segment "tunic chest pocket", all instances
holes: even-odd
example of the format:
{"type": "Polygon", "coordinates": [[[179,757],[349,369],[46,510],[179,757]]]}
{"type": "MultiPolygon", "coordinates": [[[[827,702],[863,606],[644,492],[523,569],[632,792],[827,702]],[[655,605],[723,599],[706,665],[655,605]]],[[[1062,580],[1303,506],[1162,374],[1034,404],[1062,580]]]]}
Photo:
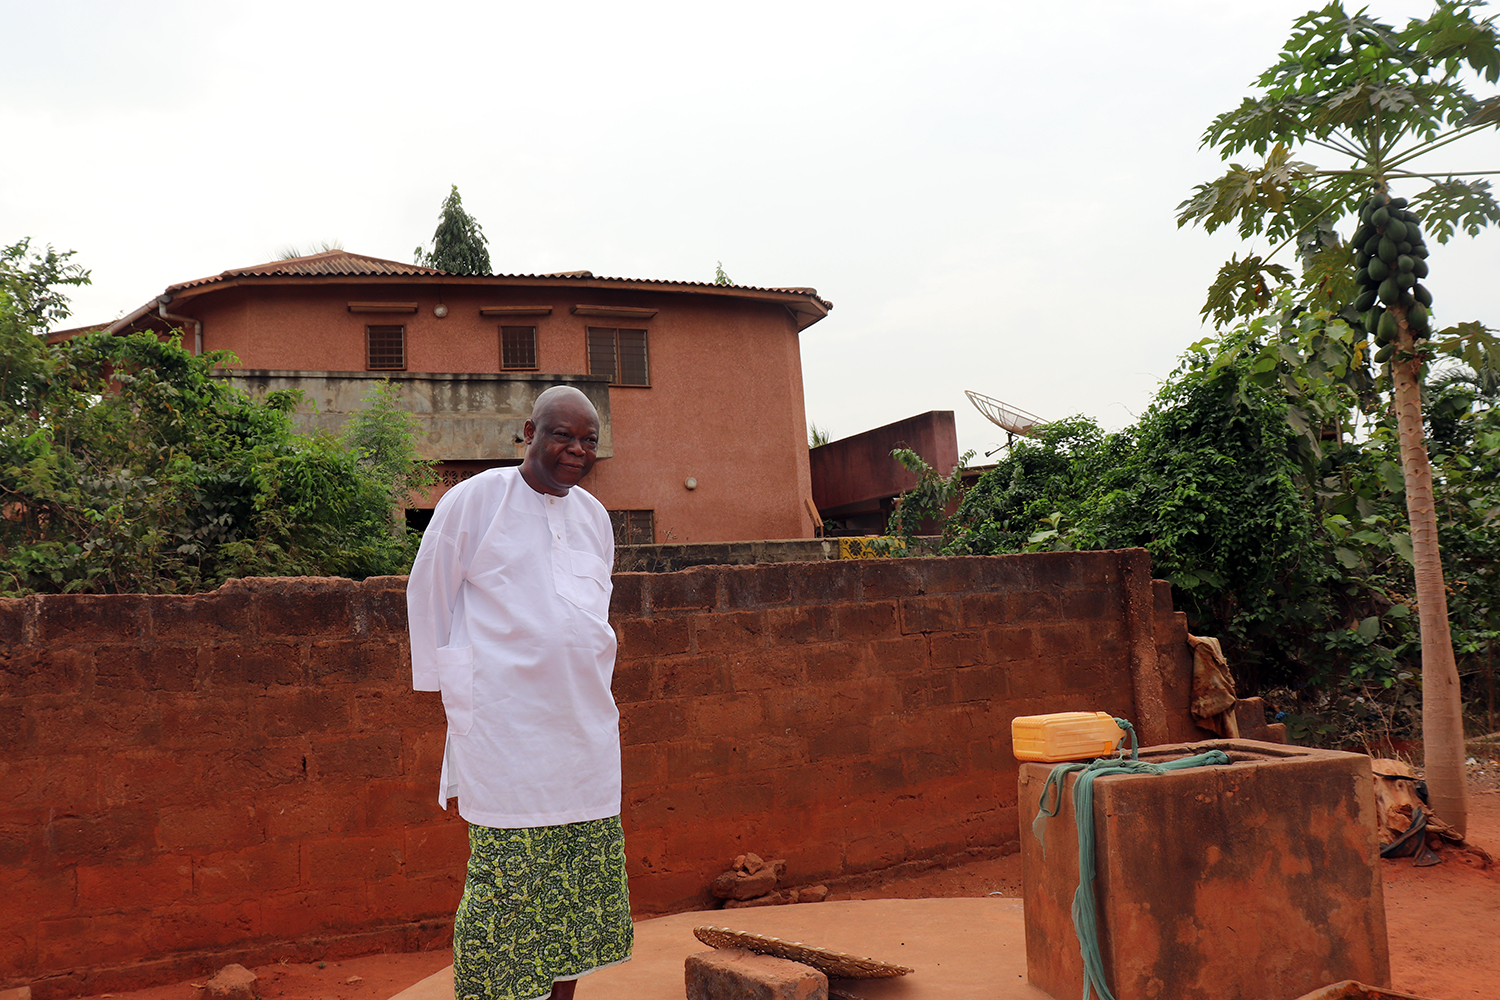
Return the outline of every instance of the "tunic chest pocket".
{"type": "Polygon", "coordinates": [[[474,710],[473,686],[474,682],[474,653],[472,647],[451,648],[446,647],[435,650],[435,657],[438,669],[440,689],[450,734],[462,736],[468,733],[473,726],[474,710]]]}
{"type": "Polygon", "coordinates": [[[570,555],[571,573],[560,577],[557,581],[557,590],[560,595],[583,610],[604,621],[608,620],[610,594],[612,587],[609,567],[604,560],[585,552],[573,551],[570,555]]]}

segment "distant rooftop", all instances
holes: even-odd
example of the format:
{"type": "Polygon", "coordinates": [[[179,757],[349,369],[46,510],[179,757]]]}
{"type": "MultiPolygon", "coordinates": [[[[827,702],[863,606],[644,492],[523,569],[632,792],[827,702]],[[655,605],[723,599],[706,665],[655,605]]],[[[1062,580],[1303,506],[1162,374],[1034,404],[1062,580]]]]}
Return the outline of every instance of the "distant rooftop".
{"type": "Polygon", "coordinates": [[[812,299],[812,308],[797,308],[794,301],[785,303],[801,315],[799,326],[804,327],[822,318],[834,305],[810,287],[771,287],[599,276],[585,270],[530,274],[462,275],[417,265],[338,250],[229,269],[214,275],[170,285],[164,293],[112,323],[78,327],[54,331],[47,336],[50,342],[65,340],[85,332],[104,329],[112,333],[124,332],[149,315],[157,313],[184,292],[189,298],[212,290],[212,286],[233,284],[260,279],[373,278],[392,277],[418,280],[423,283],[509,285],[540,282],[576,284],[583,287],[617,287],[665,291],[685,291],[741,297],[793,296],[805,302],[812,299]]]}
{"type": "Polygon", "coordinates": [[[815,288],[754,286],[600,276],[588,270],[578,270],[537,274],[460,275],[450,272],[338,250],[331,250],[316,254],[226,270],[219,274],[168,286],[168,293],[229,281],[243,277],[354,276],[406,276],[437,277],[465,282],[483,283],[489,280],[530,280],[559,279],[629,285],[786,293],[813,297],[828,310],[833,304],[818,296],[815,288]]]}

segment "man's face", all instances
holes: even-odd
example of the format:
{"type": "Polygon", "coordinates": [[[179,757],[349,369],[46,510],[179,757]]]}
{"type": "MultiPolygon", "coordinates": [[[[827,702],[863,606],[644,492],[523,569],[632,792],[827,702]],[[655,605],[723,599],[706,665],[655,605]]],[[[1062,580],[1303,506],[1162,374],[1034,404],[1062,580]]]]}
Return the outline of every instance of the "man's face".
{"type": "Polygon", "coordinates": [[[527,447],[522,466],[523,476],[533,489],[556,496],[563,496],[585,476],[595,462],[599,428],[597,419],[588,407],[575,400],[562,400],[552,405],[524,425],[524,434],[527,447]]]}

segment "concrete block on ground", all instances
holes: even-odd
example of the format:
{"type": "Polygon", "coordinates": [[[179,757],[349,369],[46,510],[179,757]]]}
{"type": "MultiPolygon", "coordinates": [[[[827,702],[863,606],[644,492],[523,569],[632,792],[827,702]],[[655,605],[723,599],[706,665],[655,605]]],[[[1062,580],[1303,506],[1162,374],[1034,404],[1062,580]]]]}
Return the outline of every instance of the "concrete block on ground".
{"type": "Polygon", "coordinates": [[[822,972],[802,964],[770,956],[756,954],[740,949],[716,949],[688,956],[685,962],[686,1000],[828,1000],[828,979],[822,972]]]}

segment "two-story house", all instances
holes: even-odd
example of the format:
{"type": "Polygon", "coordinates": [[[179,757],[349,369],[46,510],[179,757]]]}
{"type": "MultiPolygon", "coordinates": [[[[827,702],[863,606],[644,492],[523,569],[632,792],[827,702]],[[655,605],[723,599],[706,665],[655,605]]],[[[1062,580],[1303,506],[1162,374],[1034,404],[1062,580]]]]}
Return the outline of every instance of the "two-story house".
{"type": "MultiPolygon", "coordinates": [[[[599,277],[585,271],[540,275],[463,276],[338,250],[238,269],[174,285],[106,329],[114,333],[178,329],[193,352],[230,351],[237,360],[224,373],[254,392],[298,387],[307,399],[297,418],[308,428],[337,428],[358,407],[376,379],[391,378],[422,426],[421,455],[439,462],[440,485],[408,515],[418,525],[446,487],[487,468],[519,463],[522,426],[536,395],[550,385],[570,382],[589,394],[601,414],[600,460],[583,485],[611,510],[620,542],[700,542],[812,537],[814,528],[799,343],[801,331],[826,316],[832,305],[810,288],[771,288],[599,277]]],[[[54,341],[78,334],[82,329],[54,332],[54,341]]]]}

